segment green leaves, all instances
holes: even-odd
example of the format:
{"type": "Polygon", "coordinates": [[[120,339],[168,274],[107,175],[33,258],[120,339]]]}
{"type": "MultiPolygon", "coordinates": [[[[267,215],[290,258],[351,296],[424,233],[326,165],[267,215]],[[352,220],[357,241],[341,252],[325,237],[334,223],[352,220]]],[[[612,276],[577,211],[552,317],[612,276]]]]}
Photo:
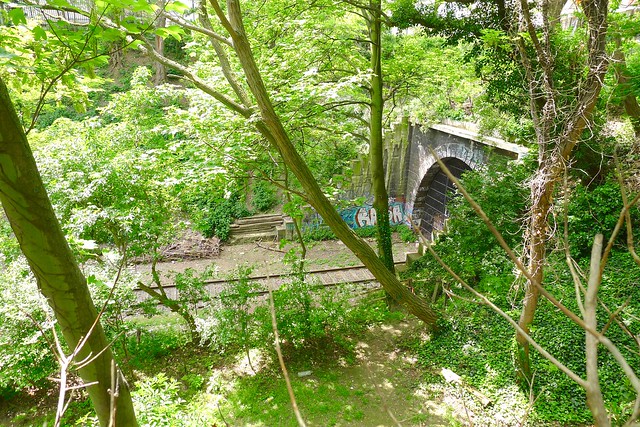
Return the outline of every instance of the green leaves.
{"type": "MultiPolygon", "coordinates": [[[[573,190],[569,204],[569,215],[568,219],[569,231],[569,242],[572,254],[582,257],[588,257],[591,250],[594,234],[603,232],[605,240],[609,239],[618,219],[623,207],[619,185],[614,182],[607,182],[601,185],[590,188],[578,184],[573,190]]],[[[640,221],[640,211],[632,208],[630,212],[634,234],[638,234],[638,225],[640,221]]],[[[617,240],[617,244],[624,248],[626,242],[626,234],[621,232],[617,240]]]]}
{"type": "Polygon", "coordinates": [[[175,12],[179,14],[181,14],[191,9],[190,8],[190,7],[186,5],[186,4],[179,1],[172,1],[167,3],[165,7],[165,11],[170,12],[175,12]]]}
{"type": "Polygon", "coordinates": [[[65,0],[47,0],[47,3],[52,6],[56,7],[65,8],[73,8],[73,7],[69,1],[65,0]]]}
{"type": "Polygon", "coordinates": [[[34,35],[35,40],[38,41],[43,41],[47,39],[48,37],[46,32],[42,27],[38,26],[35,26],[32,31],[34,35]]]}
{"type": "Polygon", "coordinates": [[[179,41],[181,40],[183,35],[185,34],[185,30],[181,26],[175,25],[169,25],[169,26],[157,28],[155,30],[155,34],[163,38],[171,37],[179,41]]]}
{"type": "MultiPolygon", "coordinates": [[[[110,9],[125,10],[130,11],[141,14],[145,12],[149,14],[153,14],[157,10],[157,6],[153,3],[148,2],[145,0],[98,0],[94,3],[99,10],[105,10],[110,9]]],[[[58,1],[67,1],[65,0],[55,0],[58,1]]]]}
{"type": "MultiPolygon", "coordinates": [[[[41,112],[54,109],[63,102],[79,112],[86,110],[91,84],[88,78],[95,78],[94,69],[105,63],[106,59],[98,52],[99,46],[95,36],[106,35],[113,39],[115,35],[111,32],[89,26],[85,28],[70,27],[66,22],[52,20],[48,22],[47,26],[39,25],[34,21],[26,21],[22,9],[16,8],[8,12],[12,20],[20,25],[0,26],[0,71],[12,92],[20,116],[26,129],[30,129],[36,125],[41,112]]],[[[61,7],[66,5],[64,1],[52,5],[61,7]]]]}
{"type": "Polygon", "coordinates": [[[91,119],[83,123],[60,119],[45,131],[37,134],[32,138],[43,175],[53,202],[67,230],[86,240],[94,240],[100,243],[113,243],[121,251],[125,250],[131,255],[150,254],[169,241],[180,224],[175,218],[177,206],[174,193],[182,182],[179,175],[182,169],[176,155],[163,149],[169,144],[179,143],[170,135],[177,130],[162,126],[163,106],[171,104],[177,95],[166,88],[159,90],[141,85],[126,94],[118,95],[105,109],[101,120],[91,119]],[[170,178],[175,184],[165,185],[170,178]]]}
{"type": "Polygon", "coordinates": [[[481,39],[487,47],[494,48],[502,47],[506,48],[510,47],[510,38],[502,30],[498,30],[487,28],[481,30],[481,39]]]}
{"type": "Polygon", "coordinates": [[[19,7],[15,7],[8,12],[8,15],[14,25],[26,25],[27,23],[25,15],[23,9],[19,7]]]}

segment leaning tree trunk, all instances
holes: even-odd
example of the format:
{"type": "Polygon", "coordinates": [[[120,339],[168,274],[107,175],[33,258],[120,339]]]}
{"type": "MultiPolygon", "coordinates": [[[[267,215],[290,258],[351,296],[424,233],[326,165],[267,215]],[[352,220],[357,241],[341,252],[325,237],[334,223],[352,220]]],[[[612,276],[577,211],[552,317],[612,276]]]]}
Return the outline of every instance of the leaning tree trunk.
{"type": "Polygon", "coordinates": [[[411,293],[379,259],[372,249],[350,229],[324,194],[308,167],[295,148],[273,107],[256,64],[245,32],[238,0],[227,0],[228,19],[217,2],[213,0],[212,4],[223,25],[232,37],[234,49],[245,74],[250,89],[256,100],[261,119],[254,121],[256,128],[278,151],[299,181],[312,205],[336,235],[363,263],[372,273],[392,298],[407,307],[408,311],[429,325],[434,325],[437,319],[437,315],[425,300],[411,293]]]}
{"type": "MultiPolygon", "coordinates": [[[[532,185],[532,196],[530,212],[530,221],[528,229],[529,249],[529,262],[528,266],[532,281],[528,282],[519,323],[521,327],[526,333],[530,335],[530,326],[533,322],[539,299],[539,292],[538,285],[543,282],[544,274],[544,267],[546,256],[546,244],[549,237],[548,218],[551,207],[551,203],[556,182],[546,180],[547,174],[544,169],[538,169],[532,185]]],[[[532,379],[529,343],[523,334],[517,334],[516,339],[518,346],[517,362],[519,367],[518,374],[524,385],[529,386],[532,379]]]]}
{"type": "MultiPolygon", "coordinates": [[[[530,279],[527,283],[519,325],[522,330],[528,334],[534,319],[538,301],[539,289],[543,283],[547,243],[550,237],[549,216],[553,207],[555,187],[562,177],[574,149],[582,137],[583,131],[593,124],[593,113],[608,66],[606,46],[608,0],[584,0],[580,3],[588,23],[587,60],[585,64],[585,77],[579,79],[580,83],[571,104],[564,105],[565,101],[555,87],[554,75],[555,59],[550,37],[554,23],[549,20],[549,10],[543,7],[543,26],[541,39],[529,11],[530,4],[525,0],[520,0],[520,30],[528,33],[535,56],[533,61],[521,35],[516,40],[529,86],[530,108],[538,145],[538,168],[532,180],[531,193],[531,205],[529,209],[529,225],[527,229],[530,279]]],[[[516,333],[518,348],[518,373],[524,385],[529,385],[532,379],[529,344],[522,334],[516,333]]]]}
{"type": "MultiPolygon", "coordinates": [[[[381,0],[373,0],[370,4],[370,9],[368,13],[371,49],[371,66],[372,70],[371,79],[370,122],[370,156],[372,187],[374,198],[374,206],[377,217],[377,222],[376,226],[377,234],[378,255],[385,266],[394,274],[395,273],[389,216],[388,195],[386,187],[383,159],[383,141],[382,126],[384,102],[383,97],[383,80],[381,62],[381,0]]],[[[397,304],[387,292],[387,304],[391,309],[397,304]]]]}
{"type": "Polygon", "coordinates": [[[23,253],[28,261],[41,293],[45,296],[54,313],[65,340],[70,349],[75,349],[97,322],[85,344],[77,354],[76,362],[95,357],[93,361],[79,369],[79,374],[85,384],[94,384],[86,387],[102,427],[109,425],[113,418],[116,426],[138,426],[127,384],[120,371],[116,366],[118,388],[115,394],[115,414],[110,409],[112,394],[112,364],[115,364],[109,343],[97,318],[97,312],[90,295],[87,283],[66,241],[47,195],[25,135],[4,83],[0,78],[0,200],[23,253]]]}
{"type": "Polygon", "coordinates": [[[181,317],[185,322],[188,328],[191,339],[191,343],[196,346],[207,346],[208,340],[203,341],[202,336],[198,330],[196,320],[185,305],[176,300],[170,298],[167,294],[157,271],[157,257],[154,255],[151,267],[152,285],[147,285],[138,280],[137,286],[140,289],[163,306],[181,317]]]}

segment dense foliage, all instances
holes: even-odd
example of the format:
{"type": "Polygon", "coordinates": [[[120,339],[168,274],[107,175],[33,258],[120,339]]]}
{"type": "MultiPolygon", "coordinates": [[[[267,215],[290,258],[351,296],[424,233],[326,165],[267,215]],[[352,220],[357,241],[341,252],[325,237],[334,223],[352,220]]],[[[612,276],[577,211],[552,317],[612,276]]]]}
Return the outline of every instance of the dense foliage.
{"type": "MultiPolygon", "coordinates": [[[[444,289],[443,297],[439,300],[444,314],[440,332],[419,350],[424,363],[431,367],[446,367],[467,378],[474,385],[488,391],[499,400],[504,387],[514,384],[512,330],[497,314],[478,304],[436,261],[431,255],[427,254],[412,265],[408,274],[417,290],[429,296],[436,294],[433,287],[444,289]]],[[[518,316],[522,281],[515,273],[513,265],[492,235],[461,196],[450,205],[450,217],[445,233],[437,238],[434,248],[447,264],[463,279],[513,317],[518,316]]],[[[508,169],[495,165],[485,171],[466,173],[461,181],[471,195],[482,207],[510,246],[521,252],[522,223],[528,196],[524,182],[531,167],[525,163],[511,165],[508,169]]],[[[586,187],[578,184],[566,194],[570,248],[583,272],[588,270],[588,259],[594,234],[600,232],[610,237],[622,208],[619,185],[610,180],[599,186],[586,187]]],[[[610,311],[625,306],[620,319],[612,323],[607,334],[623,352],[629,362],[638,369],[640,362],[633,337],[640,326],[636,316],[637,304],[624,305],[631,301],[638,301],[636,281],[640,275],[640,269],[626,250],[625,238],[621,237],[604,274],[599,296],[603,309],[598,313],[601,319],[608,319],[610,311]]],[[[585,404],[585,391],[569,379],[545,358],[536,353],[533,364],[536,373],[533,388],[537,398],[532,422],[589,422],[590,414],[585,404]]],[[[532,335],[541,345],[580,375],[585,376],[584,331],[546,300],[539,310],[532,335]]],[[[624,420],[629,414],[633,394],[629,382],[618,380],[624,375],[609,353],[602,351],[599,363],[605,399],[615,420],[624,420]]],[[[560,252],[550,258],[544,285],[559,300],[575,312],[579,312],[574,285],[564,257],[562,230],[557,230],[554,245],[560,252]]],[[[564,212],[560,205],[557,214],[561,225],[564,212]]],[[[638,209],[633,208],[632,217],[638,216],[638,209]]]]}
{"type": "MultiPolygon", "coordinates": [[[[91,25],[76,27],[63,21],[31,22],[20,8],[0,7],[0,76],[7,81],[58,217],[86,276],[117,358],[136,382],[134,401],[142,425],[202,425],[222,422],[213,410],[206,412],[194,396],[218,384],[194,364],[211,365],[211,355],[227,360],[245,353],[250,364],[256,349],[275,367],[270,308],[246,267],[235,272],[235,282],[212,300],[204,287],[213,271],[198,274],[191,270],[171,277],[180,292],[173,302],[183,319],[168,317],[153,300],[139,305],[133,290],[145,279],[126,270],[130,260],[159,260],[163,249],[188,229],[227,240],[233,220],[259,212],[284,211],[298,218],[305,201],[298,182],[284,169],[282,157],[254,130],[255,112],[247,118],[235,115],[186,79],[181,66],[189,65],[196,77],[225,96],[233,93],[222,77],[228,71],[244,84],[236,57],[224,69],[205,35],[173,23],[161,29],[151,25],[154,7],[146,2],[113,1],[110,7],[125,9],[136,3],[137,15],[121,21],[132,38],[124,39],[122,30],[91,25]],[[163,84],[154,84],[153,62],[133,48],[157,36],[164,38],[166,55],[175,62],[163,84]],[[191,352],[180,375],[150,372],[150,364],[177,360],[187,347],[191,352]],[[107,64],[121,53],[131,65],[123,69],[107,64]],[[192,343],[183,332],[185,321],[200,340],[192,343]],[[284,207],[286,186],[298,194],[284,207]]],[[[253,52],[277,112],[294,143],[326,194],[336,194],[337,176],[349,176],[348,162],[367,150],[370,78],[367,26],[362,11],[350,2],[293,2],[275,1],[243,3],[253,52]]],[[[535,140],[523,67],[519,62],[501,2],[483,1],[473,8],[450,2],[429,4],[403,0],[393,2],[392,22],[403,30],[386,28],[382,37],[386,124],[407,117],[424,125],[446,119],[476,121],[484,132],[529,145],[535,140]]],[[[612,13],[609,50],[625,54],[607,76],[607,85],[597,108],[595,123],[572,159],[565,187],[556,191],[557,201],[549,226],[555,230],[547,244],[548,259],[544,285],[571,310],[580,312],[564,254],[565,243],[581,271],[585,271],[594,233],[610,236],[622,210],[620,175],[623,189],[637,191],[638,149],[628,125],[621,125],[625,102],[640,95],[640,48],[633,38],[639,31],[637,21],[612,13]],[[611,157],[622,152],[622,171],[611,157]],[[568,241],[562,236],[566,217],[568,241]]],[[[446,366],[495,399],[527,410],[527,391],[515,386],[513,330],[496,314],[478,305],[433,258],[427,255],[414,263],[406,277],[416,293],[435,300],[442,314],[438,330],[413,346],[430,382],[443,383],[432,373],[446,366]]],[[[0,306],[0,399],[52,387],[48,379],[58,368],[52,348],[57,326],[20,251],[7,221],[0,215],[0,300],[7,303],[0,306]]],[[[280,336],[290,357],[327,350],[353,361],[356,337],[369,325],[389,317],[380,299],[354,305],[350,291],[321,291],[295,274],[273,296],[280,336]]],[[[477,215],[461,196],[450,203],[447,228],[433,243],[440,256],[464,280],[517,320],[521,310],[523,279],[477,215]]],[[[510,245],[524,259],[531,180],[535,159],[518,162],[496,161],[486,168],[465,174],[463,183],[510,245]]],[[[640,367],[635,338],[640,334],[638,280],[640,271],[626,250],[625,232],[619,235],[602,281],[598,319],[637,373],[640,367]],[[614,321],[609,313],[624,306],[614,321]]],[[[535,399],[528,423],[591,423],[583,390],[537,353],[533,355],[535,399]]],[[[543,300],[532,329],[533,338],[584,377],[584,331],[543,300]]],[[[583,57],[584,33],[560,28],[550,34],[556,66],[552,72],[561,104],[571,106],[583,78],[577,67],[583,57]]],[[[610,355],[602,351],[599,361],[604,397],[614,422],[623,422],[632,410],[633,390],[610,355]]],[[[221,406],[248,417],[243,392],[268,401],[262,376],[245,379],[234,399],[221,406]]],[[[91,425],[96,422],[86,401],[74,404],[62,423],[91,425]]],[[[325,227],[305,231],[304,241],[333,239],[336,235],[325,227]]],[[[416,241],[412,230],[405,225],[395,227],[404,241],[416,241]]],[[[637,236],[640,210],[630,209],[632,229],[637,236]]],[[[486,410],[484,422],[490,423],[499,413],[499,404],[486,410]]],[[[355,230],[360,237],[374,237],[373,226],[355,230]]],[[[363,414],[345,412],[346,422],[361,420],[363,414]]],[[[168,11],[189,9],[174,1],[168,11]]],[[[535,49],[529,39],[524,48],[535,49]]]]}

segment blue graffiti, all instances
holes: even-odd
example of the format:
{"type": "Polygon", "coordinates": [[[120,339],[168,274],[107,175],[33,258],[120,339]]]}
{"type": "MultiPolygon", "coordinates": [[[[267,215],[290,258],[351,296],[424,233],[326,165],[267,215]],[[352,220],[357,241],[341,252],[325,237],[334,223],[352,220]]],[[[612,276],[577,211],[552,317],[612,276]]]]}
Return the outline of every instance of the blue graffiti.
{"type": "MultiPolygon", "coordinates": [[[[369,226],[377,225],[377,214],[375,208],[371,205],[367,204],[362,206],[351,207],[340,211],[340,215],[350,228],[354,229],[369,226]]],[[[404,211],[404,203],[394,201],[389,203],[389,215],[391,225],[396,225],[406,223],[406,217],[404,211]]]]}

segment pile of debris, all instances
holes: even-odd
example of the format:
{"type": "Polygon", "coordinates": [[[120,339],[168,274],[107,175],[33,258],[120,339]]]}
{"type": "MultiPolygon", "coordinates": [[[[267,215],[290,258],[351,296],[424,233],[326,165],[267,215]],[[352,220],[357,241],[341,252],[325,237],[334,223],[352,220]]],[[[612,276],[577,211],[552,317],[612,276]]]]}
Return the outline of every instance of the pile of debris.
{"type": "Polygon", "coordinates": [[[162,261],[172,261],[187,260],[211,258],[219,256],[221,243],[219,238],[215,237],[208,238],[204,237],[199,233],[188,229],[179,240],[161,249],[161,257],[162,261]]]}

